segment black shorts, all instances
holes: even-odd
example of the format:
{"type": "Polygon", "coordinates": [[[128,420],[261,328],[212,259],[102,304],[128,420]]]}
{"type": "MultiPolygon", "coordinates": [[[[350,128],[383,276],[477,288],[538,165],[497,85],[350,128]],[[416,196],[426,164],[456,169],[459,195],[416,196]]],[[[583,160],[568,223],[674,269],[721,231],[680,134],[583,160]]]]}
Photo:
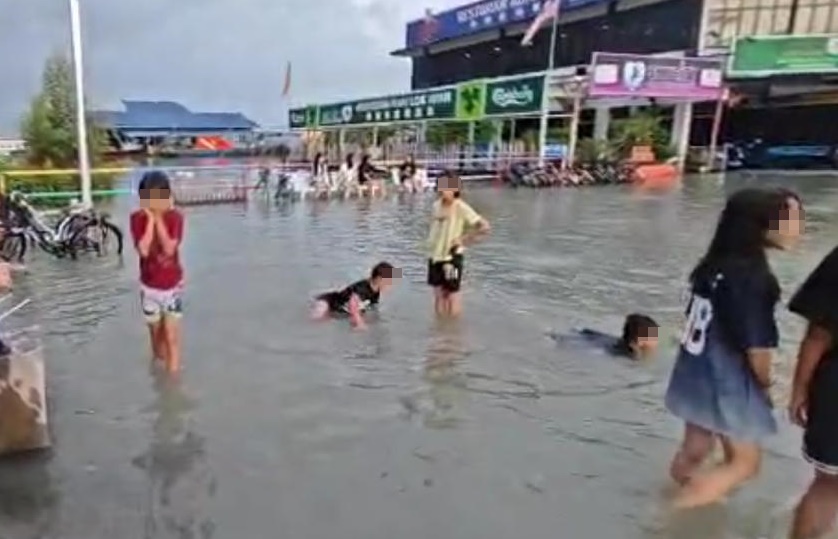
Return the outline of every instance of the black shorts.
{"type": "Polygon", "coordinates": [[[327,303],[330,312],[334,314],[341,314],[346,312],[346,303],[339,292],[334,291],[322,294],[316,297],[315,299],[327,303]]]}
{"type": "Polygon", "coordinates": [[[428,284],[433,287],[439,287],[448,292],[457,292],[460,290],[463,276],[464,262],[462,255],[454,255],[451,261],[441,262],[436,262],[429,260],[428,267],[428,284]],[[450,269],[446,268],[447,265],[453,266],[450,269]]]}
{"type": "Polygon", "coordinates": [[[813,375],[809,390],[807,416],[807,422],[804,433],[804,456],[817,470],[830,475],[838,475],[838,430],[836,426],[835,419],[838,414],[838,370],[838,357],[823,357],[813,375]]]}

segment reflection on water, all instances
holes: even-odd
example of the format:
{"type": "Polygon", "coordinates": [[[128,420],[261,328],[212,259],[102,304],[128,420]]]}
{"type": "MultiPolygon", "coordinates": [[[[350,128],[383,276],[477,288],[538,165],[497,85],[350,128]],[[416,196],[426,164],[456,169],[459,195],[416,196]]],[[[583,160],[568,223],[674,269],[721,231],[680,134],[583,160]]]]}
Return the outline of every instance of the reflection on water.
{"type": "MultiPolygon", "coordinates": [[[[682,430],[661,402],[680,330],[686,274],[704,252],[726,193],[756,180],[750,177],[692,180],[673,193],[637,194],[621,188],[533,191],[467,187],[465,197],[493,223],[492,237],[466,254],[465,317],[458,323],[435,323],[421,248],[428,229],[429,197],[275,205],[271,199],[252,200],[248,205],[188,208],[184,254],[187,272],[183,386],[148,382],[147,336],[138,307],[135,256],[127,252],[124,267],[113,259],[53,260],[36,252],[15,286],[33,301],[44,334],[54,449],[51,459],[0,471],[0,539],[97,539],[101,537],[421,539],[433,538],[484,539],[577,537],[635,539],[781,539],[792,507],[810,473],[799,457],[800,433],[787,424],[769,444],[761,476],[722,506],[698,513],[670,515],[664,509],[667,466],[682,430]],[[402,268],[405,276],[384,298],[367,331],[353,331],[345,321],[311,324],[306,309],[313,295],[363,278],[383,258],[402,268]],[[628,312],[647,312],[661,323],[661,350],[656,361],[639,364],[556,343],[546,335],[588,326],[617,334],[628,312]]],[[[832,178],[774,179],[801,190],[812,225],[798,252],[771,255],[786,297],[838,238],[838,186],[832,178]]],[[[802,329],[800,321],[781,310],[782,339],[777,372],[788,373],[802,329]]],[[[132,201],[120,199],[111,212],[124,222],[132,201]]]]}
{"type": "Polygon", "coordinates": [[[143,470],[148,476],[148,490],[144,538],[210,539],[214,537],[215,527],[212,517],[204,514],[209,500],[215,496],[216,482],[206,462],[205,440],[193,431],[189,423],[188,413],[191,407],[190,401],[183,391],[179,380],[170,378],[161,373],[153,373],[156,400],[150,411],[154,416],[148,451],[133,460],[134,465],[143,470]]]}

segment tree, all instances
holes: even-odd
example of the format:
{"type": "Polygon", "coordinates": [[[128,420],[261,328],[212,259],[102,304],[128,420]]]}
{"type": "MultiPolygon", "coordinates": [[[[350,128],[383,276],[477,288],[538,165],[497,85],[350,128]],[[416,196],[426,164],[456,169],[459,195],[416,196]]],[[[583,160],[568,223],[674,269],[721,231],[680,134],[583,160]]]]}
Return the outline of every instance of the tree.
{"type": "Polygon", "coordinates": [[[659,160],[664,160],[672,155],[672,150],[669,145],[669,138],[667,130],[663,125],[661,116],[654,110],[638,112],[627,118],[613,121],[611,125],[611,138],[619,153],[623,156],[629,156],[634,146],[650,146],[659,160]]]}
{"type": "MultiPolygon", "coordinates": [[[[27,158],[30,164],[43,167],[75,167],[77,163],[76,98],[72,67],[68,59],[62,55],[54,55],[48,59],[43,70],[41,91],[33,99],[29,110],[21,121],[21,133],[27,145],[27,158]]],[[[107,144],[107,133],[88,118],[88,146],[91,161],[95,163],[104,152],[107,144]]]]}

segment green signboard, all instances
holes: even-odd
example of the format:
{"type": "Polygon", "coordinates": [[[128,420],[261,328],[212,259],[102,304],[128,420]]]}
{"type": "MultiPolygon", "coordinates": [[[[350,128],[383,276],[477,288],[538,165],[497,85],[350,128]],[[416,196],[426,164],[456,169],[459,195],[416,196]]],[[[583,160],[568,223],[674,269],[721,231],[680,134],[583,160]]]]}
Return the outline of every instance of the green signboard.
{"type": "Polygon", "coordinates": [[[325,127],[346,125],[383,124],[398,122],[410,122],[439,119],[450,119],[454,117],[455,105],[455,92],[451,87],[407,94],[324,105],[319,107],[319,118],[318,125],[325,127]]]}
{"type": "Polygon", "coordinates": [[[456,121],[478,121],[487,116],[497,116],[539,113],[542,103],[544,77],[540,75],[516,77],[500,80],[475,80],[459,84],[456,88],[449,87],[385,97],[353,101],[349,101],[289,110],[289,126],[293,129],[324,127],[357,126],[441,120],[456,121]]]}
{"type": "Polygon", "coordinates": [[[740,38],[736,40],[728,71],[728,78],[751,78],[787,74],[801,74],[838,73],[838,34],[831,35],[787,36],[768,36],[740,38]]]}
{"type": "Polygon", "coordinates": [[[289,109],[289,127],[292,129],[316,128],[318,124],[318,106],[310,106],[305,108],[289,109]]]}
{"type": "Polygon", "coordinates": [[[482,80],[477,80],[458,84],[457,90],[456,119],[460,121],[473,121],[482,119],[484,115],[486,100],[486,83],[482,80]]]}
{"type": "Polygon", "coordinates": [[[488,82],[486,90],[485,115],[490,116],[496,116],[530,113],[536,113],[541,110],[544,85],[544,76],[529,76],[488,82]]]}

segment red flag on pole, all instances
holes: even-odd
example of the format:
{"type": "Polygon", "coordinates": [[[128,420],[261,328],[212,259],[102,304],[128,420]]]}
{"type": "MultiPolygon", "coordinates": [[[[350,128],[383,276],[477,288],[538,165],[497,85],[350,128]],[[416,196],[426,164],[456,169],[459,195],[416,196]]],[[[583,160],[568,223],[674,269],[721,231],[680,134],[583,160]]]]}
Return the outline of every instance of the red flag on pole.
{"type": "Polygon", "coordinates": [[[547,0],[543,5],[541,10],[530,25],[521,42],[521,46],[530,46],[537,32],[541,29],[543,25],[552,19],[557,19],[559,15],[559,0],[547,0]]]}
{"type": "Polygon", "coordinates": [[[290,94],[291,84],[291,63],[289,60],[286,65],[285,77],[284,82],[282,93],[282,97],[286,97],[290,94]]]}

